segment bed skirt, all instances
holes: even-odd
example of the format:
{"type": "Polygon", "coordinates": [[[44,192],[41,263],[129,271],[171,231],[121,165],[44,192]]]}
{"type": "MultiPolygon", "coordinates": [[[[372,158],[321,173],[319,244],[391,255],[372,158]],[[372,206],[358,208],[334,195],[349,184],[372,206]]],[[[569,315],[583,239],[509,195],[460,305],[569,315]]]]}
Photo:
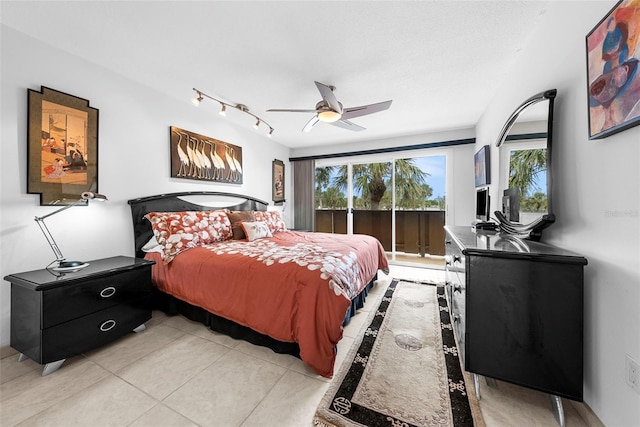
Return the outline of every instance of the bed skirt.
{"type": "MultiPolygon", "coordinates": [[[[279,341],[268,336],[255,331],[250,328],[211,313],[204,309],[187,303],[161,291],[153,287],[153,308],[160,310],[170,316],[177,315],[182,315],[189,319],[203,324],[213,330],[224,334],[236,339],[241,339],[256,345],[267,347],[277,353],[292,355],[300,359],[300,349],[297,343],[279,341]]],[[[357,310],[364,306],[368,292],[373,286],[377,278],[377,273],[360,294],[353,299],[342,326],[347,324],[352,316],[356,314],[357,310]]]]}

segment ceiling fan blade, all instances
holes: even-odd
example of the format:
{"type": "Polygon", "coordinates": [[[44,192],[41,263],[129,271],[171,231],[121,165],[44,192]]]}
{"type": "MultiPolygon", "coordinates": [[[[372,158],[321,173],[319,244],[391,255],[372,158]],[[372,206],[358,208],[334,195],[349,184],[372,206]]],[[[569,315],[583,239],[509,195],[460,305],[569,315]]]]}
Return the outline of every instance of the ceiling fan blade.
{"type": "Polygon", "coordinates": [[[346,129],[354,131],[361,131],[367,129],[347,120],[342,119],[331,123],[329,124],[346,129]]]}
{"type": "Polygon", "coordinates": [[[305,132],[309,132],[319,121],[318,117],[317,116],[313,116],[307,123],[304,127],[302,131],[305,132]]]}
{"type": "Polygon", "coordinates": [[[268,109],[267,112],[297,112],[312,113],[316,113],[316,110],[314,109],[268,109]]]}
{"type": "Polygon", "coordinates": [[[316,81],[315,83],[324,100],[329,106],[333,110],[337,112],[342,113],[342,107],[335,96],[332,89],[328,86],[323,84],[316,81]]]}
{"type": "Polygon", "coordinates": [[[342,119],[349,119],[366,115],[386,110],[391,106],[392,100],[383,102],[355,107],[345,108],[342,114],[342,119]]]}

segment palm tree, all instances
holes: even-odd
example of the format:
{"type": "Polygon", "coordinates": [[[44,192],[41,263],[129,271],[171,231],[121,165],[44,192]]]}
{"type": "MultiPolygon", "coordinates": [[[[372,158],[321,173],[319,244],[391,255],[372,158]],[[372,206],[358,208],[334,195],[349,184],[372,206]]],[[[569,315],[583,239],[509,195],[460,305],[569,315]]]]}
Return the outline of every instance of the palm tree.
{"type": "Polygon", "coordinates": [[[510,159],[510,166],[509,187],[519,189],[521,199],[524,199],[529,193],[537,175],[542,171],[546,171],[547,163],[546,149],[542,148],[540,149],[522,150],[512,151],[510,159]]]}
{"type": "MultiPolygon", "coordinates": [[[[361,198],[367,201],[370,209],[376,210],[380,209],[380,204],[391,182],[392,162],[374,163],[353,165],[353,188],[361,194],[361,198]]],[[[420,200],[422,204],[429,195],[425,189],[426,179],[429,175],[414,164],[414,159],[399,159],[395,161],[396,167],[396,199],[399,207],[411,207],[415,200],[420,200]]],[[[347,165],[339,166],[337,174],[333,181],[333,185],[344,192],[347,186],[347,165]]],[[[427,185],[428,191],[432,189],[427,185]]]]}
{"type": "Polygon", "coordinates": [[[325,189],[329,186],[331,179],[333,173],[335,168],[334,166],[329,166],[325,167],[319,167],[315,169],[315,182],[316,186],[315,193],[315,197],[318,204],[317,208],[322,208],[323,204],[322,205],[323,199],[322,195],[325,189]]]}

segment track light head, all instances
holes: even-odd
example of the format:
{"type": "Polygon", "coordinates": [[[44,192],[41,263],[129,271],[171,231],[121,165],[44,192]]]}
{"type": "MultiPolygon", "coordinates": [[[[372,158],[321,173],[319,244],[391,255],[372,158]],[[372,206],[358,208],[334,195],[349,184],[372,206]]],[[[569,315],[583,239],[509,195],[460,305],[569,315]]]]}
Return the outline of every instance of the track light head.
{"type": "Polygon", "coordinates": [[[197,107],[199,106],[203,99],[203,97],[201,93],[199,92],[197,92],[198,96],[197,97],[192,99],[192,103],[197,107]]]}
{"type": "Polygon", "coordinates": [[[269,127],[269,131],[267,135],[270,139],[271,138],[274,130],[272,127],[269,127]]]}
{"type": "Polygon", "coordinates": [[[221,103],[221,111],[220,109],[219,113],[221,116],[226,116],[226,105],[221,103]]]}
{"type": "Polygon", "coordinates": [[[260,119],[257,119],[256,123],[254,125],[254,129],[258,129],[260,124],[260,119]]]}

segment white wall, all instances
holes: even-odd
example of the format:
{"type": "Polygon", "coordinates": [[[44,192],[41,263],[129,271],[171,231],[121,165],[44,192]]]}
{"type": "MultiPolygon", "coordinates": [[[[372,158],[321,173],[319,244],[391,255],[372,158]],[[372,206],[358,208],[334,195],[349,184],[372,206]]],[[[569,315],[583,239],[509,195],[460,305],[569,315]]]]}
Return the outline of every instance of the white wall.
{"type": "MultiPolygon", "coordinates": [[[[71,209],[48,219],[47,223],[66,258],[86,260],[117,255],[133,255],[133,235],[128,199],[167,192],[208,190],[241,193],[271,202],[271,162],[275,158],[285,161],[286,197],[291,197],[289,149],[276,143],[254,130],[251,122],[245,127],[234,125],[224,118],[191,105],[192,87],[185,87],[185,99],[169,99],[152,88],[146,87],[28,37],[3,25],[1,29],[1,112],[0,203],[0,278],[12,273],[42,268],[55,258],[33,218],[51,212],[55,208],[39,206],[39,195],[26,194],[27,136],[27,88],[40,90],[41,85],[90,100],[91,106],[99,109],[99,191],[109,196],[109,202],[71,209]],[[169,129],[171,125],[222,140],[242,147],[244,176],[242,185],[208,183],[182,179],[170,178],[169,145],[169,129]]],[[[0,289],[0,346],[9,345],[10,285],[3,280],[0,289]]],[[[284,217],[293,218],[289,211],[284,217]]]]}
{"type": "MultiPolygon", "coordinates": [[[[477,126],[477,148],[486,144],[493,144],[506,118],[525,98],[547,89],[556,88],[553,171],[554,175],[554,206],[557,222],[543,233],[543,240],[584,255],[589,263],[585,268],[585,293],[584,400],[607,426],[640,426],[640,396],[624,383],[625,354],[640,362],[640,127],[636,127],[601,140],[589,141],[587,129],[587,97],[585,37],[616,2],[578,2],[554,2],[549,7],[543,28],[523,51],[527,54],[518,59],[518,66],[507,78],[477,126]]],[[[498,162],[492,162],[492,182],[498,182],[498,162]]],[[[492,196],[497,196],[497,186],[492,185],[492,196]]],[[[499,151],[494,147],[490,155],[497,156],[499,151]]]]}

